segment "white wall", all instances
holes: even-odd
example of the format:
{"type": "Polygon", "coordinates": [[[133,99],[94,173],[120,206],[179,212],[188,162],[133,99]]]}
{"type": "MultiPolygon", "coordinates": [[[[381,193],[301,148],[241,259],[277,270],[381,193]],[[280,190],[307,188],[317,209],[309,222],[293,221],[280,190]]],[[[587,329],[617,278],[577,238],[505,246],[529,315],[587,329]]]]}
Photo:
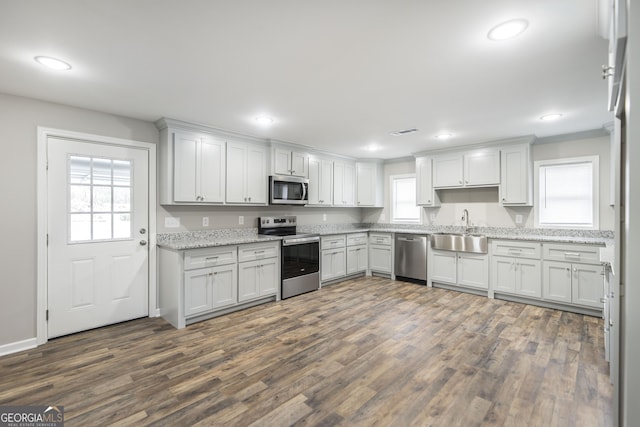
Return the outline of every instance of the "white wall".
{"type": "MultiPolygon", "coordinates": [[[[463,225],[462,214],[464,208],[468,210],[471,224],[477,226],[504,227],[534,227],[534,209],[530,207],[512,207],[506,208],[499,205],[498,187],[486,188],[438,190],[441,206],[437,208],[424,208],[423,225],[463,225]],[[523,224],[515,224],[516,215],[523,215],[523,224]]],[[[600,230],[613,230],[613,208],[609,206],[610,178],[610,137],[598,137],[540,144],[534,144],[532,148],[532,161],[595,155],[599,155],[600,187],[600,230]]],[[[384,162],[384,209],[363,208],[363,222],[371,222],[388,223],[390,216],[390,205],[389,182],[391,175],[415,173],[415,161],[410,158],[384,162]]]]}
{"type": "Polygon", "coordinates": [[[361,208],[333,208],[297,207],[293,206],[281,207],[270,206],[250,207],[215,206],[211,207],[201,206],[159,206],[157,212],[158,232],[191,231],[224,228],[257,228],[257,217],[262,216],[295,215],[300,225],[355,223],[361,222],[361,208]],[[167,217],[180,217],[180,228],[166,228],[164,224],[167,217]],[[209,227],[202,227],[202,219],[205,215],[209,217],[209,227]],[[244,216],[244,225],[239,225],[239,216],[244,216]],[[326,214],[326,221],[322,218],[326,214]]]}
{"type": "Polygon", "coordinates": [[[26,340],[36,336],[36,221],[37,210],[36,187],[37,126],[42,126],[128,139],[156,143],[158,139],[158,133],[152,123],[20,97],[0,94],[0,148],[3,154],[0,158],[0,197],[3,203],[0,231],[3,241],[0,247],[0,331],[0,345],[26,340]]]}

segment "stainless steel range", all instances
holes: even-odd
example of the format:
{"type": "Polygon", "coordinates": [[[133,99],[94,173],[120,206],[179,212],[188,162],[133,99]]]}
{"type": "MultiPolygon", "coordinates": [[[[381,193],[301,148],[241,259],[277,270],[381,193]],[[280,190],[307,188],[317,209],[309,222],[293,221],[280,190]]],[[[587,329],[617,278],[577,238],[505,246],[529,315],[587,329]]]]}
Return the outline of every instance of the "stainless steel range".
{"type": "Polygon", "coordinates": [[[283,216],[281,217],[258,217],[258,233],[264,235],[283,236],[281,251],[281,299],[287,298],[318,289],[320,284],[319,265],[319,234],[297,234],[297,221],[295,216],[283,216]]]}

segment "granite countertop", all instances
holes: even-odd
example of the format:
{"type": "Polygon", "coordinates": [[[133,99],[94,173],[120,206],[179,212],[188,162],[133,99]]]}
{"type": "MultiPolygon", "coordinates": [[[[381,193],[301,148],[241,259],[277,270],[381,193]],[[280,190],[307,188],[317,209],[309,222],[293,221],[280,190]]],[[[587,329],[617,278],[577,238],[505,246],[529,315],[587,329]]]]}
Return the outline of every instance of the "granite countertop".
{"type": "Polygon", "coordinates": [[[222,246],[265,242],[270,241],[277,241],[282,239],[282,237],[276,236],[265,236],[257,234],[257,229],[224,229],[205,231],[166,233],[159,233],[157,236],[157,246],[174,250],[182,250],[222,246]]]}
{"type": "MultiPolygon", "coordinates": [[[[201,231],[170,233],[158,233],[157,238],[157,246],[174,250],[179,250],[243,244],[282,240],[277,236],[263,236],[257,234],[257,228],[244,228],[240,229],[224,229],[201,231]]],[[[613,242],[613,231],[586,230],[533,229],[517,228],[479,227],[473,227],[472,232],[485,235],[490,239],[497,239],[598,245],[612,248],[613,242]]],[[[317,225],[298,226],[298,233],[313,233],[321,236],[370,232],[403,233],[425,235],[444,232],[459,233],[466,231],[464,227],[456,226],[429,226],[386,224],[323,224],[317,225]]]]}

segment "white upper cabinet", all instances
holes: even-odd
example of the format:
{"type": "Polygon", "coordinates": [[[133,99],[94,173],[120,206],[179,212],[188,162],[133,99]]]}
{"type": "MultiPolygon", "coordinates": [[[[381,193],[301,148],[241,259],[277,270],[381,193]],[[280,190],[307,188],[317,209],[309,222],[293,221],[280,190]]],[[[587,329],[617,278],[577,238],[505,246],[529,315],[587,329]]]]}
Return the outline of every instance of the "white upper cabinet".
{"type": "Polygon", "coordinates": [[[433,186],[438,188],[443,187],[458,187],[463,186],[464,177],[463,172],[463,155],[459,153],[457,154],[441,155],[434,158],[433,161],[433,186]]]}
{"type": "Polygon", "coordinates": [[[308,172],[309,158],[308,154],[296,151],[292,151],[286,148],[275,147],[273,151],[273,173],[276,175],[288,175],[304,177],[308,177],[308,172]]]}
{"type": "Polygon", "coordinates": [[[354,163],[350,162],[335,161],[333,165],[333,202],[334,206],[342,206],[346,207],[355,205],[355,167],[354,163]]]}
{"type": "Polygon", "coordinates": [[[432,158],[427,156],[416,157],[416,188],[417,194],[416,201],[418,206],[430,206],[435,207],[440,206],[439,198],[433,187],[432,158]]]}
{"type": "Polygon", "coordinates": [[[495,149],[483,149],[460,153],[456,153],[441,155],[433,158],[433,187],[438,188],[450,188],[470,186],[492,186],[500,184],[500,152],[495,149]]]}
{"type": "Polygon", "coordinates": [[[474,186],[497,185],[500,183],[500,152],[497,150],[480,150],[464,154],[464,186],[474,186]]]}
{"type": "Polygon", "coordinates": [[[360,207],[383,207],[383,168],[381,163],[373,162],[358,162],[356,165],[356,205],[360,207]]]}
{"type": "Polygon", "coordinates": [[[161,133],[160,156],[160,204],[222,204],[225,200],[225,141],[221,140],[202,132],[192,132],[167,128],[162,128],[161,133]]]}
{"type": "Polygon", "coordinates": [[[256,204],[263,205],[267,204],[268,176],[268,152],[267,147],[256,144],[239,142],[227,142],[227,157],[226,202],[233,204],[256,204]]]}
{"type": "Polygon", "coordinates": [[[310,205],[332,205],[333,176],[333,162],[329,160],[316,157],[310,157],[309,162],[309,192],[308,196],[310,205]]]}
{"type": "Polygon", "coordinates": [[[500,198],[500,204],[504,206],[531,206],[533,201],[533,190],[532,167],[530,157],[530,144],[519,144],[513,146],[503,147],[501,151],[501,171],[500,198]]]}

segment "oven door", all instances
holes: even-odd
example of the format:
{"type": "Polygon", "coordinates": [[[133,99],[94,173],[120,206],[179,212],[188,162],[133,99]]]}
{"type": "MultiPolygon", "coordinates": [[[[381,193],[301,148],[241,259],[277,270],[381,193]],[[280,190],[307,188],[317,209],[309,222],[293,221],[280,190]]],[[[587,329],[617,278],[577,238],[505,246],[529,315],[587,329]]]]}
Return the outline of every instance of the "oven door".
{"type": "Polygon", "coordinates": [[[270,195],[270,204],[281,205],[304,205],[308,203],[308,180],[304,178],[281,176],[271,176],[269,189],[270,195]]]}
{"type": "Polygon", "coordinates": [[[290,245],[283,245],[281,260],[282,266],[281,270],[282,280],[289,279],[313,273],[319,272],[319,240],[306,243],[298,243],[290,245]]]}

